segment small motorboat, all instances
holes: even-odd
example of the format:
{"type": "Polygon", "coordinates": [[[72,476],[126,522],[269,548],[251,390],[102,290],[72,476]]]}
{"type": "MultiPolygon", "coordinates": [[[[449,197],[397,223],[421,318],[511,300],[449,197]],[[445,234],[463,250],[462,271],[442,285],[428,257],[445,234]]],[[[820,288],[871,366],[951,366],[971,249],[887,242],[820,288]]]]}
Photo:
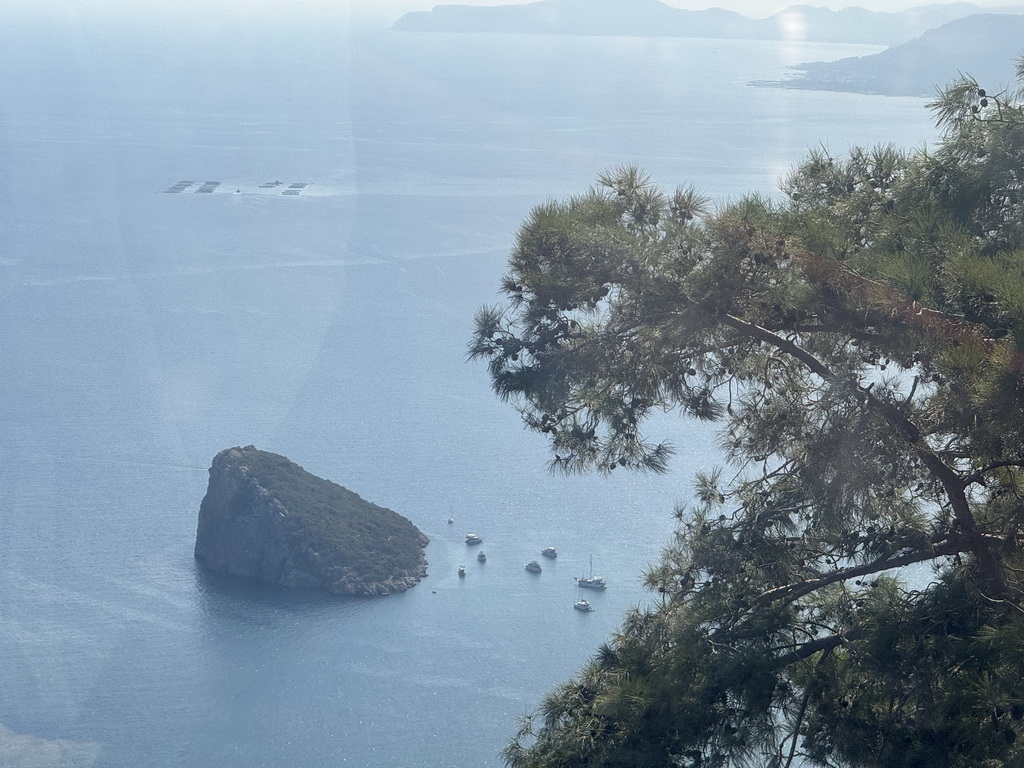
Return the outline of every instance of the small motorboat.
{"type": "Polygon", "coordinates": [[[543,556],[554,559],[557,558],[557,553],[556,548],[552,546],[549,546],[544,548],[541,552],[543,556]]]}
{"type": "Polygon", "coordinates": [[[465,577],[466,575],[466,570],[465,566],[461,565],[460,565],[458,569],[458,573],[459,577],[465,577]]]}
{"type": "Polygon", "coordinates": [[[525,570],[532,573],[539,573],[543,570],[540,565],[537,561],[531,561],[525,565],[525,570]]]}
{"type": "Polygon", "coordinates": [[[483,538],[474,533],[468,533],[465,538],[465,543],[468,545],[474,545],[483,543],[483,538]]]}
{"type": "Polygon", "coordinates": [[[480,551],[477,556],[477,561],[482,563],[486,561],[486,554],[482,551],[480,551]]]}

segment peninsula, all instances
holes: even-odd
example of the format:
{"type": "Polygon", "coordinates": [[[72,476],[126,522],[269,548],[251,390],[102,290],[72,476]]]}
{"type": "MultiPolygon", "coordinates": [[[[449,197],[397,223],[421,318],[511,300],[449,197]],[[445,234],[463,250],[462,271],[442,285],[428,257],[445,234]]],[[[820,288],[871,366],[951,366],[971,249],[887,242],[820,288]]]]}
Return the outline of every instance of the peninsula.
{"type": "Polygon", "coordinates": [[[349,595],[385,595],[409,589],[425,576],[427,562],[423,550],[430,540],[403,515],[371,503],[346,488],[312,474],[283,456],[249,446],[226,449],[217,454],[212,463],[207,491],[200,507],[194,557],[211,571],[245,577],[286,588],[304,588],[349,595]]]}
{"type": "Polygon", "coordinates": [[[776,83],[754,83],[804,89],[842,91],[895,96],[935,96],[937,86],[953,81],[963,74],[969,74],[993,93],[1001,91],[1015,80],[1014,62],[1019,55],[1024,34],[1024,14],[973,14],[951,21],[906,42],[874,54],[821,62],[809,62],[791,66],[795,76],[776,83]]]}

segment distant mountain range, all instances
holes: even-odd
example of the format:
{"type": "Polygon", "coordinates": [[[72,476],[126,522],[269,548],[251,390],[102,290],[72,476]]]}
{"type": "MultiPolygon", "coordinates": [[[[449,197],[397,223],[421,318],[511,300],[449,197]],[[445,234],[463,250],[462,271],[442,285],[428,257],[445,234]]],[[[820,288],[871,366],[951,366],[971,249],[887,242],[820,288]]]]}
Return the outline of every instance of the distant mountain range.
{"type": "Polygon", "coordinates": [[[796,5],[765,19],[754,19],[718,8],[701,11],[675,9],[657,0],[541,0],[527,4],[495,6],[437,5],[432,11],[406,13],[392,27],[400,31],[448,33],[490,33],[606,35],[809,41],[891,46],[881,53],[826,62],[811,62],[793,66],[794,76],[778,82],[760,82],[756,85],[908,96],[928,96],[960,74],[970,74],[993,93],[1014,82],[1014,64],[1024,52],[1024,5],[985,9],[967,2],[927,5],[900,12],[874,12],[852,7],[836,11],[804,5],[796,5]]]}
{"type": "Polygon", "coordinates": [[[971,75],[990,92],[995,93],[1014,83],[1016,61],[1024,52],[1024,16],[1013,14],[976,14],[952,21],[908,41],[873,55],[801,64],[792,68],[800,73],[791,79],[771,84],[799,88],[848,91],[889,95],[934,96],[937,88],[964,74],[971,75]]]}
{"type": "Polygon", "coordinates": [[[406,13],[391,28],[401,31],[452,33],[508,33],[685,37],[779,40],[796,38],[805,41],[893,45],[904,42],[951,21],[979,13],[1024,14],[1024,6],[1010,6],[998,9],[984,9],[970,3],[932,4],[897,13],[868,11],[854,6],[838,11],[798,4],[764,19],[754,19],[718,8],[696,11],[673,8],[657,0],[540,0],[528,4],[494,6],[440,5],[429,11],[406,13]]]}

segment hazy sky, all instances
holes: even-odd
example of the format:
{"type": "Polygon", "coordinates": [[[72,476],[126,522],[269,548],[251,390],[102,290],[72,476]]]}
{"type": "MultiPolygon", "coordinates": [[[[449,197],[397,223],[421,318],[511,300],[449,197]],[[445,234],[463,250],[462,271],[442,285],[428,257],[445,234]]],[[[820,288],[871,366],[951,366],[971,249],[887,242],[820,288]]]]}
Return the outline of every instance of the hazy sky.
{"type": "MultiPolygon", "coordinates": [[[[698,0],[662,0],[666,5],[693,10],[700,10],[712,7],[717,7],[735,11],[752,17],[763,17],[790,6],[800,4],[837,9],[851,6],[855,6],[882,11],[895,11],[933,3],[929,0],[819,0],[793,0],[789,2],[782,0],[722,0],[709,2],[698,0]]],[[[435,0],[379,0],[377,4],[386,4],[399,11],[429,9],[440,3],[435,0]]],[[[533,0],[450,0],[451,4],[470,5],[508,5],[535,1],[533,0]]],[[[1012,2],[1000,1],[974,0],[973,4],[979,6],[1012,5],[1012,2]]]]}
{"type": "MultiPolygon", "coordinates": [[[[153,10],[165,16],[199,13],[238,14],[258,16],[268,11],[272,17],[295,12],[302,15],[327,11],[327,15],[387,28],[405,12],[417,10],[429,10],[439,4],[453,4],[483,6],[523,4],[534,0],[0,0],[0,17],[4,12],[55,13],[61,16],[76,16],[83,13],[117,12],[131,17],[144,16],[153,10]]],[[[856,6],[879,11],[896,11],[931,4],[946,4],[941,0],[869,0],[661,0],[670,6],[692,10],[701,10],[713,7],[724,8],[755,18],[768,16],[793,5],[803,4],[834,9],[856,6]]],[[[976,7],[985,8],[1023,4],[1024,0],[970,0],[976,7]]]]}
{"type": "MultiPolygon", "coordinates": [[[[428,10],[439,4],[454,4],[484,6],[522,4],[536,0],[346,0],[345,0],[0,0],[3,4],[58,7],[70,10],[97,7],[131,7],[138,11],[150,7],[173,8],[177,6],[188,6],[196,3],[245,7],[255,9],[269,5],[277,8],[318,6],[362,12],[380,12],[397,17],[406,11],[417,10],[428,10]]],[[[945,4],[953,0],[859,0],[662,0],[666,5],[693,10],[701,10],[716,6],[754,17],[764,17],[790,6],[800,4],[837,9],[855,6],[881,11],[895,11],[931,4],[945,4]]],[[[1013,0],[969,0],[972,4],[982,7],[1020,5],[1013,0]]]]}

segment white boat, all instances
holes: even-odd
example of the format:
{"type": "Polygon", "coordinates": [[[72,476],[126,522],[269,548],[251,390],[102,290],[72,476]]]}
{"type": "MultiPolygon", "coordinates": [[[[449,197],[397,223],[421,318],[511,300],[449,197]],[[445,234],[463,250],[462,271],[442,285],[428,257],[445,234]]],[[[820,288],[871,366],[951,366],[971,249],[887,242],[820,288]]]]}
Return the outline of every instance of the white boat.
{"type": "Polygon", "coordinates": [[[557,553],[556,548],[552,546],[549,546],[544,548],[541,552],[543,556],[554,559],[557,558],[557,553]]]}
{"type": "Polygon", "coordinates": [[[591,612],[594,610],[589,601],[583,598],[582,589],[581,589],[577,600],[574,604],[574,609],[586,612],[591,612]]]}
{"type": "Polygon", "coordinates": [[[486,561],[486,556],[484,552],[480,551],[477,556],[477,560],[482,563],[486,561]]]}
{"type": "Polygon", "coordinates": [[[464,565],[460,565],[458,571],[458,575],[461,577],[465,577],[466,573],[466,569],[464,565]]]}
{"type": "Polygon", "coordinates": [[[525,565],[525,570],[526,570],[532,573],[539,573],[543,570],[540,565],[537,561],[531,561],[525,565]]]}
{"type": "Polygon", "coordinates": [[[468,533],[465,538],[465,544],[470,545],[481,544],[483,541],[482,537],[479,536],[474,533],[468,533]]]}
{"type": "Polygon", "coordinates": [[[593,575],[593,571],[592,556],[591,559],[591,565],[590,576],[584,576],[576,577],[577,584],[582,588],[597,590],[602,590],[606,589],[607,585],[603,577],[593,575]]]}

